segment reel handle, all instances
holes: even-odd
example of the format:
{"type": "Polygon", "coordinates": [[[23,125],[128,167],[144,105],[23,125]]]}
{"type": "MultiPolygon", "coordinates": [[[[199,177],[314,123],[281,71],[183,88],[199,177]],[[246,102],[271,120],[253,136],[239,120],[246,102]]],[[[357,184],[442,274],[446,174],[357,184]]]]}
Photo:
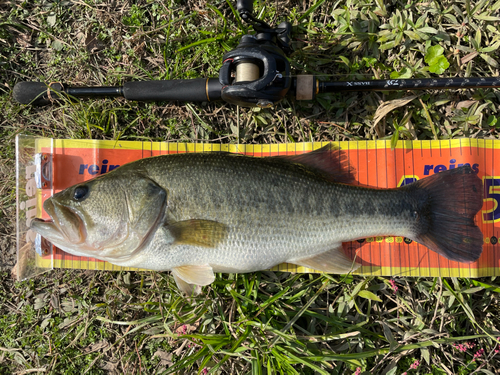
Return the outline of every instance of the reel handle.
{"type": "Polygon", "coordinates": [[[253,12],[253,1],[251,0],[237,0],[237,10],[241,17],[245,20],[247,14],[252,14],[253,12]]]}

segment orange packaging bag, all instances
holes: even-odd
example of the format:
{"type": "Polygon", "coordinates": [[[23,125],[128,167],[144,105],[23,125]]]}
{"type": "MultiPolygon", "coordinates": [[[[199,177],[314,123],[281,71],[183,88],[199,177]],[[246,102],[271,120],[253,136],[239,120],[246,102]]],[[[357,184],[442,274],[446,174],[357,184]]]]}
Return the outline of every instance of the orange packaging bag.
{"type": "MultiPolygon", "coordinates": [[[[478,277],[500,275],[500,246],[498,240],[500,233],[500,140],[457,139],[436,141],[400,141],[393,150],[389,141],[356,141],[335,143],[347,154],[350,164],[356,172],[356,179],[359,184],[380,188],[397,187],[445,170],[469,164],[482,180],[484,188],[484,204],[475,219],[484,236],[483,254],[477,262],[470,264],[462,264],[448,260],[429,250],[425,247],[402,237],[375,237],[343,244],[346,253],[363,265],[355,273],[367,275],[402,276],[433,276],[478,277]]],[[[120,270],[124,268],[91,258],[73,256],[53,247],[29,229],[29,223],[35,217],[50,218],[42,209],[43,201],[52,195],[68,187],[115,169],[119,166],[141,158],[172,153],[220,151],[235,152],[257,157],[301,154],[322,147],[327,143],[295,143],[264,145],[218,144],[81,140],[63,140],[17,136],[17,199],[18,221],[17,229],[18,247],[17,278],[24,279],[53,268],[71,268],[101,270],[120,270]]],[[[315,270],[288,264],[280,264],[274,270],[294,272],[310,272],[315,270]]]]}

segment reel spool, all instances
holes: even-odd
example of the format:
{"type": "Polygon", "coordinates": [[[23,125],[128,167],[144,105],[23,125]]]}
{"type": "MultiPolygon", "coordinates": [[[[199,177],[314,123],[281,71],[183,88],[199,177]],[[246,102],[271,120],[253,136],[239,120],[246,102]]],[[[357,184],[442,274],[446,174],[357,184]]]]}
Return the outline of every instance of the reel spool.
{"type": "Polygon", "coordinates": [[[260,77],[260,71],[259,67],[255,62],[250,60],[246,61],[241,59],[237,65],[236,63],[236,73],[234,83],[248,82],[257,81],[260,77]]]}
{"type": "Polygon", "coordinates": [[[246,107],[256,107],[267,108],[273,106],[284,98],[291,86],[292,81],[290,71],[290,64],[283,51],[268,39],[259,38],[260,34],[256,36],[250,35],[244,35],[236,49],[225,54],[223,58],[223,64],[219,74],[219,81],[222,86],[221,95],[222,99],[230,103],[246,107]]]}

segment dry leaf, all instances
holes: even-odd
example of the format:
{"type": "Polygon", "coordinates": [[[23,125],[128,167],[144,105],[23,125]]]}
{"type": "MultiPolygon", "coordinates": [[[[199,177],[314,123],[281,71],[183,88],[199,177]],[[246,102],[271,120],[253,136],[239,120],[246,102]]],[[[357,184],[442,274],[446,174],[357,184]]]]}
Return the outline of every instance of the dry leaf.
{"type": "Polygon", "coordinates": [[[75,40],[77,44],[85,45],[86,35],[86,34],[82,32],[78,32],[75,37],[75,40]]]}
{"type": "Polygon", "coordinates": [[[475,58],[478,54],[479,53],[475,51],[461,58],[461,63],[462,65],[465,64],[475,58]]]}
{"type": "Polygon", "coordinates": [[[468,108],[477,102],[476,100],[464,100],[466,101],[462,101],[457,104],[456,109],[468,108]]]}
{"type": "Polygon", "coordinates": [[[91,53],[95,53],[100,51],[104,49],[106,45],[101,41],[96,36],[89,33],[85,39],[85,43],[87,51],[91,53]]]}
{"type": "Polygon", "coordinates": [[[31,39],[31,35],[30,35],[26,33],[21,33],[13,32],[13,33],[15,36],[16,41],[21,47],[26,48],[30,47],[32,46],[31,39]]]}
{"type": "Polygon", "coordinates": [[[180,356],[184,348],[190,341],[188,340],[184,340],[180,347],[179,347],[172,353],[176,355],[176,356],[180,356]]]}
{"type": "Polygon", "coordinates": [[[105,370],[109,372],[106,372],[110,375],[120,374],[119,370],[118,372],[118,367],[119,363],[120,362],[111,360],[112,361],[101,361],[99,368],[105,370]]]}
{"type": "Polygon", "coordinates": [[[404,106],[410,102],[418,97],[420,95],[413,95],[399,99],[396,99],[382,103],[377,109],[374,118],[374,122],[371,128],[374,128],[388,113],[397,108],[404,106]]]}
{"type": "Polygon", "coordinates": [[[84,349],[83,348],[83,352],[87,354],[90,353],[106,348],[110,346],[109,342],[105,339],[101,341],[90,345],[84,349]]]}

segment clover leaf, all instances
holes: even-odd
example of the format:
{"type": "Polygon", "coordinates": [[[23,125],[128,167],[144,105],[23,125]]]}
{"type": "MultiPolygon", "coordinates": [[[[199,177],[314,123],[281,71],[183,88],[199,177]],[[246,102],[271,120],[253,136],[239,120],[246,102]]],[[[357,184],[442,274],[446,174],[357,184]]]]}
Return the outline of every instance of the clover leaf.
{"type": "Polygon", "coordinates": [[[444,48],[439,45],[436,45],[429,48],[425,56],[425,61],[429,66],[429,71],[438,74],[442,74],[450,65],[447,59],[443,54],[444,48]]]}

